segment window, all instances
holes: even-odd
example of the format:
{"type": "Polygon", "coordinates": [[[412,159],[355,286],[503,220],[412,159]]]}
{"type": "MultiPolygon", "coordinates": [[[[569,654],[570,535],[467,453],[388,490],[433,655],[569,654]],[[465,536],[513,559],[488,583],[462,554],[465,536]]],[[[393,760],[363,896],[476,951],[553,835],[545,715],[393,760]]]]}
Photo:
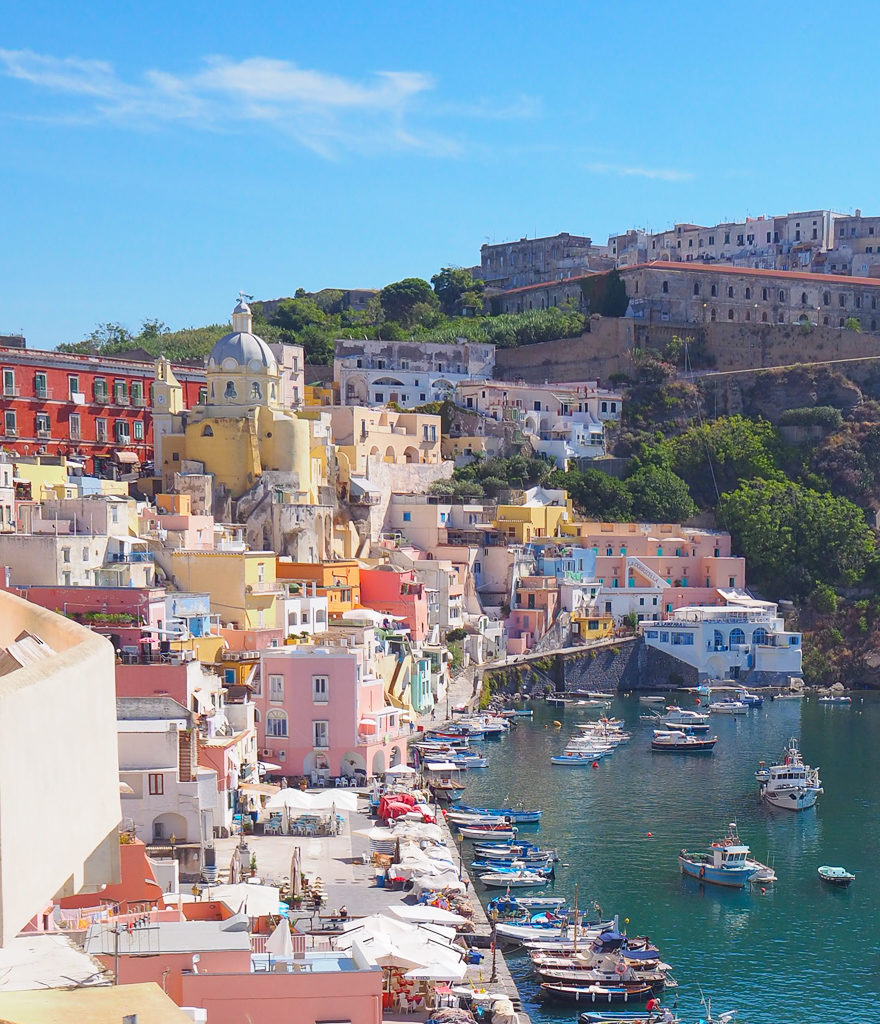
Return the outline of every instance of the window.
{"type": "Polygon", "coordinates": [[[312,681],[313,703],[328,703],[329,699],[329,681],[327,676],[313,676],[312,681]]]}
{"type": "Polygon", "coordinates": [[[669,288],[668,287],[668,281],[663,281],[662,284],[662,291],[664,294],[668,293],[669,288]]]}
{"type": "Polygon", "coordinates": [[[763,288],[762,291],[762,300],[764,301],[768,301],[769,299],[769,291],[767,288],[763,288]]]}
{"type": "Polygon", "coordinates": [[[17,435],[17,431],[16,412],[13,410],[6,410],[4,416],[4,426],[5,434],[14,436],[17,435]]]}
{"type": "Polygon", "coordinates": [[[329,748],[329,721],[313,721],[313,747],[323,749],[329,748]]]}
{"type": "Polygon", "coordinates": [[[46,373],[36,372],[34,378],[34,390],[36,398],[48,398],[48,393],[47,377],[46,373]]]}
{"type": "Polygon", "coordinates": [[[3,394],[7,397],[14,397],[16,393],[14,371],[11,369],[3,369],[3,394]]]}
{"type": "Polygon", "coordinates": [[[114,434],[117,443],[127,444],[130,440],[130,433],[128,420],[116,420],[114,426],[114,434]]]}
{"type": "Polygon", "coordinates": [[[48,413],[37,413],[35,417],[35,427],[37,432],[37,436],[48,436],[50,431],[50,418],[48,413]]]}
{"type": "Polygon", "coordinates": [[[80,414],[70,414],[68,422],[69,426],[69,438],[72,440],[81,440],[81,423],[80,414]]]}
{"type": "Polygon", "coordinates": [[[778,295],[778,301],[781,302],[785,302],[785,293],[783,290],[779,290],[778,295]]]}
{"type": "Polygon", "coordinates": [[[283,675],[277,674],[269,674],[269,700],[275,702],[281,702],[284,698],[284,679],[283,675]]]}
{"type": "Polygon", "coordinates": [[[224,393],[224,399],[234,399],[237,397],[237,392],[235,384],[232,380],[226,382],[224,393]]]}
{"type": "Polygon", "coordinates": [[[375,394],[375,401],[380,403],[384,401],[384,396],[382,392],[376,391],[375,394]]]}
{"type": "Polygon", "coordinates": [[[118,404],[127,404],[127,393],[126,382],[123,380],[114,380],[114,401],[118,404]]]}
{"type": "Polygon", "coordinates": [[[717,287],[716,283],[711,285],[710,293],[712,297],[717,297],[718,291],[717,292],[717,287]]]}
{"type": "Polygon", "coordinates": [[[96,432],[96,440],[99,442],[106,442],[107,438],[107,418],[97,418],[95,422],[96,432]]]}
{"type": "Polygon", "coordinates": [[[198,394],[198,404],[207,404],[208,394],[207,387],[200,387],[198,394]]]}
{"type": "Polygon", "coordinates": [[[404,522],[410,522],[411,520],[411,512],[407,511],[406,511],[404,512],[403,513],[403,517],[402,517],[404,522]]]}
{"type": "Polygon", "coordinates": [[[746,287],[745,292],[745,299],[749,300],[752,296],[751,288],[750,287],[746,287]]]}
{"type": "Polygon", "coordinates": [[[846,303],[845,296],[844,294],[839,294],[838,299],[838,303],[840,307],[845,307],[846,303]]]}
{"type": "Polygon", "coordinates": [[[148,776],[148,791],[149,795],[164,795],[164,776],[160,773],[150,773],[148,776]]]}
{"type": "MultiPolygon", "coordinates": [[[[107,395],[107,383],[105,379],[101,378],[95,378],[93,384],[94,399],[99,402],[106,401],[107,395]]],[[[73,382],[79,380],[76,378],[69,378],[72,394],[73,382]]]]}
{"type": "Polygon", "coordinates": [[[131,384],[131,400],[133,405],[141,406],[144,404],[143,399],[143,384],[139,381],[133,381],[131,384]]]}
{"type": "Polygon", "coordinates": [[[727,294],[729,298],[733,298],[734,296],[734,288],[730,285],[727,290],[727,294]]]}
{"type": "Polygon", "coordinates": [[[266,738],[287,738],[288,734],[288,718],[286,712],[274,709],[268,712],[266,718],[266,738]]]}
{"type": "Polygon", "coordinates": [[[734,312],[732,309],[728,310],[728,320],[732,321],[734,318],[734,312]]]}
{"type": "Polygon", "coordinates": [[[715,243],[715,239],[714,235],[709,235],[708,240],[708,244],[712,247],[715,243]]]}
{"type": "Polygon", "coordinates": [[[71,547],[64,547],[62,550],[62,559],[64,563],[71,563],[71,547]]]}
{"type": "Polygon", "coordinates": [[[68,376],[68,391],[69,399],[74,400],[74,396],[80,393],[79,377],[75,375],[68,376]]]}
{"type": "Polygon", "coordinates": [[[138,420],[133,422],[133,436],[135,440],[143,440],[144,436],[144,425],[142,421],[138,420]]]}
{"type": "Polygon", "coordinates": [[[693,296],[700,296],[700,286],[698,282],[693,283],[693,296]]]}

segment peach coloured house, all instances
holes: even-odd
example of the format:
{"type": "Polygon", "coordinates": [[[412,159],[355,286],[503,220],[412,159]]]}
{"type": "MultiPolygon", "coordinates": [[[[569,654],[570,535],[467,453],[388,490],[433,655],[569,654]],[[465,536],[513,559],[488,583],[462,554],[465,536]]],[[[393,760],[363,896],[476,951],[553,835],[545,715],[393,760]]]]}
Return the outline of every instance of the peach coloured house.
{"type": "Polygon", "coordinates": [[[428,630],[428,601],[424,585],[416,580],[415,571],[397,571],[390,566],[381,566],[373,569],[361,568],[361,602],[365,607],[405,620],[413,641],[420,644],[426,637],[428,630]]]}
{"type": "Polygon", "coordinates": [[[252,958],[248,919],[239,914],[222,920],[158,921],[145,928],[116,931],[96,924],[87,933],[85,950],[111,970],[118,963],[117,984],[158,983],[178,1005],[207,1009],[209,1024],[308,1024],[343,1020],[352,1024],[381,1024],[383,970],[352,955],[329,952],[298,952],[302,937],[295,937],[293,961],[276,960],[269,972],[265,953],[252,958]]]}
{"type": "Polygon", "coordinates": [[[557,580],[552,576],[524,576],[517,581],[515,592],[515,603],[508,620],[508,652],[519,653],[529,649],[550,627],[555,619],[559,606],[559,592],[557,580]]]}
{"type": "Polygon", "coordinates": [[[387,767],[406,761],[408,731],[403,729],[400,709],[386,705],[383,681],[370,673],[366,653],[359,648],[297,646],[266,650],[261,657],[260,690],[253,697],[256,706],[259,753],[261,759],[282,765],[284,775],[297,774],[316,780],[359,774],[370,776],[383,772],[387,767]]]}

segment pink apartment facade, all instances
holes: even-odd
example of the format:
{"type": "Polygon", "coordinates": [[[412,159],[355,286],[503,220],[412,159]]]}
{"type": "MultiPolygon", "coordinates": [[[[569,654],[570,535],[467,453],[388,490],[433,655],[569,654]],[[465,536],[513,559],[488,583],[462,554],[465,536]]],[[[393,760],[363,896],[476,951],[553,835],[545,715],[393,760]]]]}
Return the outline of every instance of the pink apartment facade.
{"type": "Polygon", "coordinates": [[[261,658],[260,689],[253,697],[256,707],[259,754],[262,759],[282,765],[282,775],[302,775],[314,781],[338,777],[372,776],[406,760],[408,729],[405,733],[398,708],[386,705],[383,682],[370,673],[362,649],[298,646],[265,650],[261,658]]]}
{"type": "Polygon", "coordinates": [[[417,581],[413,571],[396,571],[388,565],[371,569],[361,569],[361,602],[364,606],[386,614],[404,619],[414,642],[419,643],[424,641],[428,632],[428,601],[424,585],[417,581]]]}

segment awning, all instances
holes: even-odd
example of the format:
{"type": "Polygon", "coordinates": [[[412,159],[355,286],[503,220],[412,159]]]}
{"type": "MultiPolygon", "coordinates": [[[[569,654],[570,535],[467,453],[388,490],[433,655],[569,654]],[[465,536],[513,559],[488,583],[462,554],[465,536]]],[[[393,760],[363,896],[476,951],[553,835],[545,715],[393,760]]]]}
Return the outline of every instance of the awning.
{"type": "Polygon", "coordinates": [[[118,463],[133,464],[139,464],[140,460],[137,454],[133,452],[123,451],[114,451],[113,457],[118,463]]]}
{"type": "Polygon", "coordinates": [[[276,785],[272,785],[264,783],[241,783],[238,788],[241,792],[268,796],[272,796],[280,791],[280,787],[276,785]]]}
{"type": "Polygon", "coordinates": [[[375,494],[382,495],[382,488],[374,484],[364,477],[355,476],[351,476],[349,481],[350,485],[350,489],[363,494],[375,494]]]}

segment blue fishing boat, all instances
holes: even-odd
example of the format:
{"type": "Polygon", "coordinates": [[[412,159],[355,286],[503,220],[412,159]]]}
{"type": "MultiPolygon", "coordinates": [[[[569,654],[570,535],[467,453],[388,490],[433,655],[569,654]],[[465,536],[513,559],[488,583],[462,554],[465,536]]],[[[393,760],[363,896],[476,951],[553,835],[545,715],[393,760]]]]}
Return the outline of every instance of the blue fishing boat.
{"type": "Polygon", "coordinates": [[[463,813],[468,813],[488,817],[499,817],[517,824],[524,823],[532,823],[540,821],[543,812],[539,810],[530,810],[519,808],[491,808],[460,805],[458,810],[463,813]]]}
{"type": "Polygon", "coordinates": [[[559,860],[557,849],[544,849],[534,844],[522,842],[506,843],[488,842],[486,843],[474,843],[474,856],[491,859],[552,860],[559,860]]]}
{"type": "MultiPolygon", "coordinates": [[[[560,914],[566,903],[566,897],[549,896],[529,897],[506,895],[489,900],[487,908],[490,912],[494,910],[500,914],[507,914],[522,913],[530,915],[536,911],[553,911],[560,914]]],[[[549,923],[545,916],[544,923],[549,923]]],[[[560,926],[557,920],[556,927],[560,926]]]]}
{"type": "Polygon", "coordinates": [[[707,853],[689,854],[686,849],[681,850],[678,859],[682,873],[706,883],[735,888],[744,888],[760,867],[755,861],[749,859],[749,847],[739,839],[736,823],[730,823],[727,835],[722,839],[712,843],[707,853]]]}

